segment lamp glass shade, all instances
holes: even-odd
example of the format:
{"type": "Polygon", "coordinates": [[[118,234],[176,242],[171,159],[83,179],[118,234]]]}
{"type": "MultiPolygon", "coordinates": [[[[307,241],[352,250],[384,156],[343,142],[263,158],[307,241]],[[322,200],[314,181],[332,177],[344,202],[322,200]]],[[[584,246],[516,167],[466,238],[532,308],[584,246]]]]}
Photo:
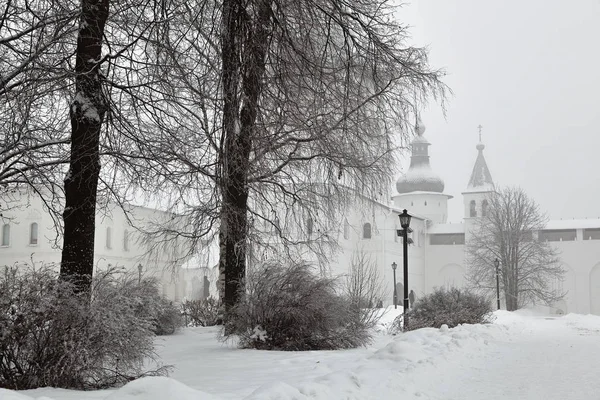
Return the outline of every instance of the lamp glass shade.
{"type": "Polygon", "coordinates": [[[409,214],[408,213],[406,209],[404,209],[402,213],[399,216],[401,226],[403,229],[407,229],[410,225],[411,219],[411,215],[409,214]]]}
{"type": "Polygon", "coordinates": [[[392,265],[392,269],[395,270],[396,270],[397,266],[396,262],[393,262],[392,265]]]}

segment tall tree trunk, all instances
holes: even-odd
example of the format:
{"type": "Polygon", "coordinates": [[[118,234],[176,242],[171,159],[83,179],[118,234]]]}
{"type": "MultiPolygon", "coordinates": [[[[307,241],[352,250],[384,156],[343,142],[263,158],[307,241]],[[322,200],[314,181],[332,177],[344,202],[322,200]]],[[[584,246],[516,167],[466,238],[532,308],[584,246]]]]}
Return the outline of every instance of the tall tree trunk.
{"type": "Polygon", "coordinates": [[[75,95],[70,108],[70,117],[72,130],[71,143],[70,168],[64,182],[66,199],[64,214],[64,239],[60,274],[62,278],[75,282],[79,291],[86,291],[90,287],[94,261],[95,214],[98,182],[100,170],[99,143],[102,124],[107,108],[107,102],[102,91],[102,77],[99,70],[100,64],[104,29],[109,13],[109,0],[81,0],[82,12],[77,42],[75,72],[75,95]]]}
{"type": "Polygon", "coordinates": [[[251,15],[249,11],[253,9],[251,4],[245,9],[240,0],[223,0],[222,51],[222,74],[224,101],[223,130],[224,138],[224,147],[221,161],[222,173],[220,184],[222,201],[220,235],[220,253],[219,268],[222,286],[221,297],[226,310],[238,303],[246,271],[247,240],[248,230],[247,205],[249,192],[247,179],[250,156],[262,84],[261,80],[265,69],[265,58],[268,45],[271,0],[250,0],[249,4],[256,1],[256,15],[251,15]]]}

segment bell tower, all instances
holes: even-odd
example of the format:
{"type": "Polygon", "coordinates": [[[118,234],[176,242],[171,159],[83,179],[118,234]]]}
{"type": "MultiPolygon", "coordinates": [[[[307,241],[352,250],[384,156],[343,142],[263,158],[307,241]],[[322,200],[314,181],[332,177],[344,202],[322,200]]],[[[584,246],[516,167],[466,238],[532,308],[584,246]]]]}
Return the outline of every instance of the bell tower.
{"type": "Polygon", "coordinates": [[[488,205],[488,196],[495,191],[494,184],[483,153],[485,146],[481,141],[482,126],[478,125],[479,135],[479,142],[476,146],[478,153],[466,190],[462,193],[463,197],[465,226],[467,235],[476,218],[478,218],[486,214],[488,205]]]}

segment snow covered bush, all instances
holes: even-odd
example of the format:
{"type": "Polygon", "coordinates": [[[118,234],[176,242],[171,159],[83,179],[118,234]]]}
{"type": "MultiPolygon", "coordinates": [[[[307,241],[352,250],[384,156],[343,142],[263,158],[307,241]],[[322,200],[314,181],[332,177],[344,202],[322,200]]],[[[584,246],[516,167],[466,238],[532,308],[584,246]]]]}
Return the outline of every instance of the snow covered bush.
{"type": "Polygon", "coordinates": [[[238,337],[240,347],[273,350],[307,350],[352,348],[368,344],[371,338],[371,332],[361,315],[346,297],[337,294],[335,280],[318,276],[313,271],[312,267],[304,263],[297,263],[290,266],[268,265],[251,270],[247,274],[246,289],[239,304],[228,312],[223,332],[225,338],[238,337]]]}
{"type": "Polygon", "coordinates": [[[182,305],[182,311],[186,319],[187,326],[200,326],[205,327],[219,325],[220,302],[211,296],[209,298],[200,300],[193,300],[185,301],[182,305]]]}
{"type": "Polygon", "coordinates": [[[125,275],[121,277],[121,284],[124,290],[127,290],[131,297],[137,301],[136,311],[136,315],[141,318],[152,320],[152,331],[158,335],[168,335],[172,334],[180,328],[183,324],[179,308],[170,301],[160,295],[158,281],[153,278],[145,278],[140,281],[138,278],[132,275],[125,275]]]}
{"type": "MultiPolygon", "coordinates": [[[[112,271],[94,277],[91,294],[73,295],[73,286],[57,279],[55,270],[13,269],[5,268],[0,274],[0,387],[15,389],[27,389],[46,386],[80,389],[93,389],[119,385],[143,375],[143,364],[155,359],[153,348],[153,320],[145,314],[136,311],[144,300],[130,291],[129,280],[120,279],[112,271]]],[[[160,367],[151,374],[163,374],[167,369],[160,367]]]]}
{"type": "MultiPolygon", "coordinates": [[[[428,327],[439,328],[445,324],[451,328],[461,324],[468,324],[489,323],[493,321],[492,306],[488,299],[484,296],[453,287],[448,289],[442,288],[436,288],[433,292],[422,297],[416,301],[413,307],[408,314],[408,330],[413,330],[428,327]]],[[[394,333],[402,330],[402,314],[395,319],[392,329],[394,333]]]]}

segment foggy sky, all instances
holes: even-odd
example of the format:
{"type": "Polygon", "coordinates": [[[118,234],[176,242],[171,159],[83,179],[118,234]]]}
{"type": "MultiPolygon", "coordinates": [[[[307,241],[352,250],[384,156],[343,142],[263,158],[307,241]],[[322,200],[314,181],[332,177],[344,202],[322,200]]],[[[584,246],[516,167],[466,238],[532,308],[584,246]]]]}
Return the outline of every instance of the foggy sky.
{"type": "Polygon", "coordinates": [[[431,66],[447,69],[445,81],[455,93],[448,98],[446,118],[438,105],[432,104],[422,114],[422,119],[427,128],[425,135],[432,144],[430,151],[432,169],[446,181],[445,193],[455,196],[449,203],[449,222],[459,222],[463,216],[462,191],[466,188],[477,153],[478,125],[483,125],[484,154],[496,185],[521,186],[552,219],[600,218],[600,0],[559,1],[525,0],[493,1],[471,0],[415,0],[403,7],[398,16],[402,22],[411,25],[412,44],[429,46],[431,66]]]}

